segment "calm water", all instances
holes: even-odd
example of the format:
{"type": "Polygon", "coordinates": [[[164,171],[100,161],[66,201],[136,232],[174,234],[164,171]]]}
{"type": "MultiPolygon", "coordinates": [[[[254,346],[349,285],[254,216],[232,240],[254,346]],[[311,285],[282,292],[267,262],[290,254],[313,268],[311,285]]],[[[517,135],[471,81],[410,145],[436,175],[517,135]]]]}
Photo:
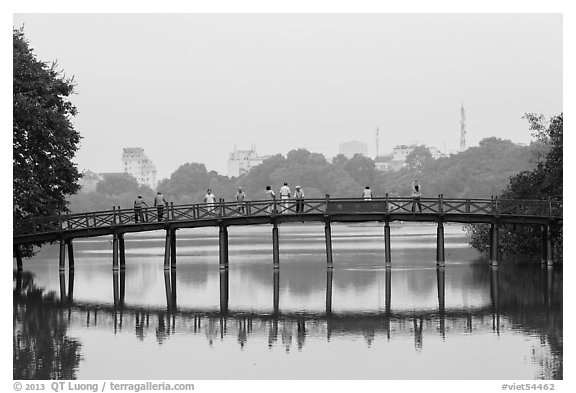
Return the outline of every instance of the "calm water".
{"type": "Polygon", "coordinates": [[[376,225],[333,225],[334,269],[326,269],[323,225],[280,225],[280,270],[272,268],[272,243],[270,227],[229,228],[230,270],[221,272],[218,265],[218,229],[191,229],[178,231],[177,270],[170,273],[163,270],[164,232],[126,235],[127,270],[113,273],[111,260],[112,246],[110,237],[75,240],[75,271],[58,272],[58,247],[47,247],[31,261],[25,261],[23,274],[16,276],[13,321],[14,379],[373,379],[563,379],[562,270],[538,265],[503,263],[497,268],[490,267],[469,245],[460,225],[446,226],[446,268],[435,268],[435,225],[392,224],[392,269],[384,269],[383,227],[376,225]]]}

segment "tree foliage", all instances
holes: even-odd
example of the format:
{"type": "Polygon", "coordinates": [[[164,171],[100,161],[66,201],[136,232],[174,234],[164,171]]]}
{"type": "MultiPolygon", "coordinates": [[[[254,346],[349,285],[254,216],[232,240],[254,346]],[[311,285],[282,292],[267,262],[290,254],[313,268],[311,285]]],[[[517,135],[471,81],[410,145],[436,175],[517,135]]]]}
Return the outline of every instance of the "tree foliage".
{"type": "MultiPolygon", "coordinates": [[[[547,148],[534,150],[535,154],[536,166],[531,170],[524,170],[511,177],[509,183],[500,194],[500,198],[511,199],[551,199],[562,200],[563,193],[563,113],[546,121],[543,115],[528,114],[524,117],[528,120],[533,135],[547,148]]],[[[504,226],[500,232],[500,251],[506,254],[525,255],[536,255],[541,246],[541,227],[535,226],[517,225],[519,226],[504,226]]],[[[488,227],[484,225],[469,225],[468,230],[471,235],[471,244],[476,248],[485,252],[489,243],[488,232],[488,227]]],[[[563,231],[561,226],[552,228],[553,250],[553,258],[558,261],[562,261],[563,231]]]]}
{"type": "Polygon", "coordinates": [[[421,172],[431,164],[433,160],[434,160],[430,151],[426,146],[421,145],[415,148],[407,155],[406,159],[406,163],[409,169],[414,171],[421,172]]]}
{"type": "MultiPolygon", "coordinates": [[[[74,81],[62,75],[54,62],[50,65],[38,60],[26,40],[22,29],[13,29],[13,221],[30,216],[44,216],[68,211],[66,196],[75,193],[79,188],[77,182],[80,176],[76,166],[72,160],[78,148],[80,134],[74,130],[71,119],[78,112],[73,104],[66,99],[74,92],[74,81]]],[[[32,249],[26,249],[25,254],[30,255],[32,249]]]]}

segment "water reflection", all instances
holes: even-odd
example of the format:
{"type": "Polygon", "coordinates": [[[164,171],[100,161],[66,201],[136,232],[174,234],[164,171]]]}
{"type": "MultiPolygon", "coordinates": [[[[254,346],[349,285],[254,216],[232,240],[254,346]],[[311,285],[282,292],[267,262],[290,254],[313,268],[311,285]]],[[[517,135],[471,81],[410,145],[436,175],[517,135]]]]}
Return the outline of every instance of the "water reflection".
{"type": "Polygon", "coordinates": [[[68,336],[68,329],[70,314],[66,309],[57,307],[55,293],[46,293],[35,285],[32,274],[25,272],[15,272],[14,277],[15,282],[13,311],[14,315],[13,336],[13,379],[38,379],[42,380],[53,379],[75,379],[75,373],[81,359],[81,343],[68,336]]]}
{"type": "MultiPolygon", "coordinates": [[[[534,378],[562,379],[562,270],[554,267],[470,265],[464,271],[443,267],[416,272],[389,268],[364,272],[333,269],[320,270],[324,278],[317,281],[322,291],[308,287],[304,278],[296,285],[296,278],[303,278],[289,268],[251,271],[257,278],[243,277],[243,282],[257,282],[267,275],[268,306],[252,307],[246,303],[231,306],[230,302],[238,291],[236,276],[247,272],[221,269],[218,273],[219,304],[215,307],[195,308],[188,299],[195,296],[188,281],[184,286],[179,272],[172,270],[163,271],[165,306],[141,306],[134,297],[127,297],[126,282],[131,273],[123,270],[108,273],[112,280],[112,301],[109,305],[99,300],[74,299],[75,272],[59,273],[59,296],[36,286],[32,274],[15,273],[14,300],[14,379],[74,379],[81,357],[81,343],[67,334],[70,326],[80,325],[87,328],[104,328],[117,335],[129,332],[141,343],[151,337],[162,346],[178,335],[203,336],[211,349],[233,337],[239,350],[244,351],[264,338],[270,351],[280,347],[284,353],[305,351],[310,340],[343,343],[351,338],[360,337],[367,348],[373,348],[377,342],[411,339],[415,353],[423,353],[429,341],[439,336],[443,343],[460,335],[506,334],[516,332],[537,336],[550,351],[533,350],[532,361],[540,367],[534,378]],[[354,290],[356,299],[365,299],[363,291],[377,285],[379,290],[368,292],[383,297],[384,305],[380,306],[347,307],[347,297],[354,290]],[[300,306],[303,301],[292,298],[308,292],[310,296],[304,299],[325,298],[324,308],[300,306]],[[359,278],[363,285],[349,283],[349,277],[359,278]],[[465,290],[456,290],[464,281],[470,283],[465,290]],[[487,289],[487,302],[480,296],[483,287],[487,289]]],[[[211,273],[202,274],[206,281],[194,280],[199,286],[211,281],[211,273]]],[[[304,276],[319,277],[318,270],[304,276]]]]}

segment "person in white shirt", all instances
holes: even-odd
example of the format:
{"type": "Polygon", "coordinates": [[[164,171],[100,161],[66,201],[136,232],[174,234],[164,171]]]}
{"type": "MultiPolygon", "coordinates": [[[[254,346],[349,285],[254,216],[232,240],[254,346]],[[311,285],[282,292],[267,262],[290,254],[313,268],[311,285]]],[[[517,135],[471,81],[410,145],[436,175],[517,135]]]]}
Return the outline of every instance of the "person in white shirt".
{"type": "Polygon", "coordinates": [[[296,202],[296,213],[304,213],[304,196],[305,196],[303,191],[299,185],[298,184],[295,188],[294,198],[296,202]]]}
{"type": "Polygon", "coordinates": [[[204,199],[204,201],[206,204],[209,212],[211,212],[214,210],[214,206],[216,198],[214,194],[212,193],[211,189],[208,189],[204,199]]]}
{"type": "Polygon", "coordinates": [[[421,196],[421,187],[419,181],[420,180],[414,180],[412,184],[412,198],[413,196],[412,212],[415,212],[415,208],[417,204],[418,205],[419,213],[422,213],[422,208],[420,200],[421,196]]]}
{"type": "Polygon", "coordinates": [[[362,197],[365,201],[370,201],[372,198],[372,192],[368,185],[366,186],[363,192],[362,197]]]}
{"type": "Polygon", "coordinates": [[[164,208],[167,203],[167,202],[161,192],[158,192],[154,200],[154,205],[157,209],[158,221],[162,221],[164,212],[164,208]]]}
{"type": "Polygon", "coordinates": [[[281,213],[284,213],[288,207],[288,201],[290,198],[290,192],[291,194],[290,188],[289,188],[287,183],[285,182],[283,186],[280,189],[280,197],[282,201],[281,206],[281,213]]]}
{"type": "MultiPolygon", "coordinates": [[[[267,200],[274,201],[275,199],[275,194],[271,188],[270,186],[266,186],[266,198],[267,200]]],[[[271,214],[273,210],[273,203],[270,203],[270,204],[267,209],[269,214],[271,214]]]]}

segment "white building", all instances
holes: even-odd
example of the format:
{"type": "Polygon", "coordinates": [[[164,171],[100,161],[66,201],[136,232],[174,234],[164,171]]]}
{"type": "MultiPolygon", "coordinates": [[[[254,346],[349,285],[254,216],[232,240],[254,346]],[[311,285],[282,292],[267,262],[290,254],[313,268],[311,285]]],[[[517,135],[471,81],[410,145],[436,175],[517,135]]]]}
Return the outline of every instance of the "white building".
{"type": "Polygon", "coordinates": [[[144,152],[144,148],[124,148],[122,155],[122,162],[124,173],[128,173],[134,177],[140,185],[146,185],[154,189],[156,188],[156,168],[152,161],[148,158],[144,152]]]}
{"type": "Polygon", "coordinates": [[[258,156],[256,152],[254,146],[249,150],[238,150],[235,148],[234,152],[230,153],[227,165],[228,172],[228,176],[237,177],[249,172],[253,168],[259,165],[263,162],[266,157],[262,157],[258,156]]]}
{"type": "Polygon", "coordinates": [[[353,157],[356,154],[360,154],[366,156],[368,155],[368,149],[367,144],[362,142],[356,141],[348,141],[350,142],[345,142],[339,145],[339,153],[344,155],[349,159],[353,157]]]}

